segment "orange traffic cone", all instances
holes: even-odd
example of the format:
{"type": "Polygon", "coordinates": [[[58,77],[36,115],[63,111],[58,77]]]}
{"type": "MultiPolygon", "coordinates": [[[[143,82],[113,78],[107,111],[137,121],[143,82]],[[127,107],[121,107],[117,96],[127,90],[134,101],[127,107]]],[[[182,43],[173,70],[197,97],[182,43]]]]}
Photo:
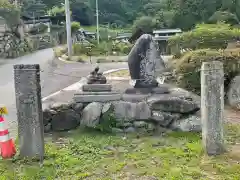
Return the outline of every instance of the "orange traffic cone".
{"type": "Polygon", "coordinates": [[[12,158],[16,153],[16,151],[14,143],[12,139],[10,138],[8,129],[5,126],[5,121],[2,115],[0,115],[0,151],[1,149],[0,154],[1,155],[3,159],[10,158],[12,158]]]}

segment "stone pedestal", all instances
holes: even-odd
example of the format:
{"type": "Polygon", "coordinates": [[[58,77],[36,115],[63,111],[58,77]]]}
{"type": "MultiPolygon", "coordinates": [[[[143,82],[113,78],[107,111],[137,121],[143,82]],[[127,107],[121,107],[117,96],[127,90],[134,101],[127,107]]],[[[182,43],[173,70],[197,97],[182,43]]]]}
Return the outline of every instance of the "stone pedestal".
{"type": "Polygon", "coordinates": [[[86,84],[88,85],[83,85],[82,90],[84,92],[110,92],[112,89],[112,85],[108,84],[86,84]]]}
{"type": "Polygon", "coordinates": [[[116,101],[121,99],[121,94],[117,92],[85,92],[81,93],[78,93],[74,95],[74,101],[77,103],[82,103],[89,102],[87,103],[94,102],[103,102],[116,101]]]}
{"type": "Polygon", "coordinates": [[[44,134],[43,123],[42,104],[41,97],[40,74],[40,68],[38,64],[32,65],[15,65],[14,68],[15,90],[16,96],[16,102],[18,122],[18,131],[20,154],[21,157],[31,157],[29,158],[38,157],[42,161],[44,154],[44,139],[43,132],[44,134]]]}
{"type": "Polygon", "coordinates": [[[150,88],[130,88],[126,89],[125,94],[168,94],[169,92],[169,86],[165,85],[161,85],[160,87],[150,88]]]}

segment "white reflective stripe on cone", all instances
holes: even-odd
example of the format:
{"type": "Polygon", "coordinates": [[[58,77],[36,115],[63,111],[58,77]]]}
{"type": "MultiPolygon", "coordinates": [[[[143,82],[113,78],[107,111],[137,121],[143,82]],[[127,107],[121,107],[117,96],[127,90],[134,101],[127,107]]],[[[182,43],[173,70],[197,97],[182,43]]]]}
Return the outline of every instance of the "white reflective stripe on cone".
{"type": "Polygon", "coordinates": [[[5,142],[9,140],[10,140],[9,134],[2,136],[0,136],[0,144],[1,142],[5,142]]]}
{"type": "Polygon", "coordinates": [[[0,122],[0,131],[2,131],[6,130],[6,127],[4,122],[0,122]]]}

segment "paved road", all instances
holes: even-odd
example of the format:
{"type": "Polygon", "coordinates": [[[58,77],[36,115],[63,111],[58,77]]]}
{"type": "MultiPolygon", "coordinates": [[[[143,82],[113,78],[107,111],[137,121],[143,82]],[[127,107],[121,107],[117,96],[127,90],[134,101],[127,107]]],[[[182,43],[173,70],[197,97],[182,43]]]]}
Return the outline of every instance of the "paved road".
{"type": "MultiPolygon", "coordinates": [[[[62,61],[60,61],[54,58],[54,54],[52,49],[47,49],[35,53],[30,55],[11,60],[1,61],[0,68],[0,78],[1,76],[0,85],[0,104],[6,105],[10,114],[6,117],[9,124],[9,129],[14,137],[16,133],[16,125],[17,125],[16,121],[17,117],[16,117],[15,94],[14,90],[13,67],[14,64],[36,64],[34,63],[40,64],[42,72],[41,73],[42,97],[45,97],[70,85],[78,81],[83,77],[89,74],[90,71],[96,67],[96,64],[67,63],[62,61]]],[[[126,67],[126,63],[104,63],[99,65],[101,71],[105,71],[111,69],[126,67]]]]}

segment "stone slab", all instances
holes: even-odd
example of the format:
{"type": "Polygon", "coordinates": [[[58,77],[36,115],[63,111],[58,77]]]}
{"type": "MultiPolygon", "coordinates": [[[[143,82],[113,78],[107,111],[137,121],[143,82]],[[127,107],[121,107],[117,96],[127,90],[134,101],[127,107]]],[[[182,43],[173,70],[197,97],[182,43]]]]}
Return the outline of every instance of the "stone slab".
{"type": "Polygon", "coordinates": [[[74,101],[78,103],[80,102],[84,103],[85,102],[103,102],[116,101],[121,100],[121,95],[120,93],[117,93],[113,94],[107,94],[97,95],[91,94],[93,95],[89,94],[88,95],[86,94],[75,94],[74,97],[74,101]]]}
{"type": "Polygon", "coordinates": [[[148,97],[150,97],[150,94],[122,94],[122,99],[123,101],[134,102],[141,102],[147,100],[148,97]]]}
{"type": "Polygon", "coordinates": [[[110,92],[81,92],[73,94],[75,95],[108,95],[115,94],[119,94],[121,93],[116,91],[112,91],[110,92]]]}
{"type": "Polygon", "coordinates": [[[110,84],[86,84],[88,85],[83,85],[82,90],[82,91],[87,92],[108,92],[112,90],[112,85],[110,84]]]}
{"type": "Polygon", "coordinates": [[[153,88],[130,88],[126,89],[125,94],[168,94],[169,92],[169,87],[164,85],[159,87],[153,88]]]}

